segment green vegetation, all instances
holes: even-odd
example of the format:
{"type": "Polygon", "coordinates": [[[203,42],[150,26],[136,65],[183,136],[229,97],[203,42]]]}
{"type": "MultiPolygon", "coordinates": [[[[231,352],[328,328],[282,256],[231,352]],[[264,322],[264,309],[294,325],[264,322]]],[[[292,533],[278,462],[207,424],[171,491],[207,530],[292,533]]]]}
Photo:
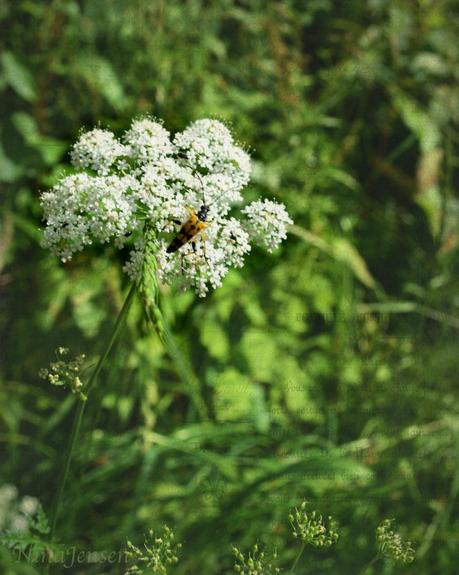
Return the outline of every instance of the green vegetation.
{"type": "Polygon", "coordinates": [[[0,571],[9,575],[73,572],[58,556],[62,545],[84,554],[78,571],[89,575],[125,573],[124,550],[137,560],[130,572],[213,575],[238,573],[355,574],[456,574],[459,533],[459,393],[457,384],[459,313],[459,169],[459,16],[455,0],[241,1],[168,0],[16,0],[0,4],[0,178],[1,188],[0,247],[0,571]],[[128,253],[111,247],[86,249],[64,265],[41,246],[42,215],[38,196],[70,169],[68,151],[82,128],[108,127],[118,135],[129,127],[132,118],[147,114],[157,117],[174,133],[198,118],[220,118],[249,149],[255,166],[246,197],[279,198],[294,220],[288,239],[273,255],[253,249],[243,269],[230,271],[222,286],[202,300],[193,293],[162,287],[159,312],[146,284],[133,299],[123,328],[86,401],[82,392],[104,352],[131,283],[121,269],[128,253]],[[45,544],[52,528],[52,507],[76,410],[83,412],[52,544],[45,544]],[[301,503],[306,500],[314,511],[310,517],[301,503]],[[157,334],[158,313],[163,331],[157,334]]]}

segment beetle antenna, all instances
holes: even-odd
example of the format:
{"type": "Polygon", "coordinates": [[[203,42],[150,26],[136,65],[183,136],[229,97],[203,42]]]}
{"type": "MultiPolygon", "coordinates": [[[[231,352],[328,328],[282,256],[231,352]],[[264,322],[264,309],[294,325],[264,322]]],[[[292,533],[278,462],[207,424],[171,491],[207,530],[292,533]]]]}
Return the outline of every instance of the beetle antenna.
{"type": "MultiPolygon", "coordinates": [[[[215,204],[218,198],[215,198],[213,202],[208,203],[205,196],[204,189],[204,183],[199,172],[194,172],[194,173],[199,179],[201,183],[202,187],[202,191],[203,195],[204,203],[206,206],[210,207],[215,204]]],[[[225,195],[224,193],[223,196],[225,195]]]]}
{"type": "Polygon", "coordinates": [[[185,165],[192,169],[193,175],[197,176],[201,183],[204,203],[206,206],[210,207],[216,203],[217,197],[213,202],[209,203],[208,203],[205,196],[204,187],[204,183],[203,181],[200,173],[192,168],[192,167],[189,163],[185,161],[185,165]]]}
{"type": "Polygon", "coordinates": [[[208,206],[211,205],[207,203],[204,191],[204,183],[199,172],[196,171],[195,174],[199,179],[201,183],[202,188],[202,192],[204,201],[204,205],[208,206]]]}

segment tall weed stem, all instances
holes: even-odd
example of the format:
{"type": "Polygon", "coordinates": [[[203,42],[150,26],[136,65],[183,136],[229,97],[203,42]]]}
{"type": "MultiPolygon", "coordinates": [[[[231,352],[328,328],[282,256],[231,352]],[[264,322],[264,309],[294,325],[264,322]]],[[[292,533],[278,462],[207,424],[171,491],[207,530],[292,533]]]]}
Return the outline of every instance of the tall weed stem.
{"type": "Polygon", "coordinates": [[[147,227],[145,231],[145,255],[139,283],[139,290],[147,317],[154,327],[159,338],[168,352],[181,379],[187,386],[191,393],[193,402],[202,420],[209,420],[209,414],[207,406],[202,396],[200,383],[196,376],[190,363],[181,351],[166,322],[159,305],[159,288],[157,276],[156,245],[156,235],[153,229],[147,227]]]}
{"type": "Polygon", "coordinates": [[[50,541],[52,542],[55,535],[57,522],[62,503],[63,495],[65,487],[68,477],[73,454],[79,433],[89,393],[96,383],[98,376],[111,350],[122,329],[136,290],[136,285],[132,284],[125,301],[119,313],[113,329],[108,340],[104,350],[97,363],[85,388],[86,399],[79,400],[75,413],[69,440],[67,447],[55,497],[50,517],[50,541]]]}

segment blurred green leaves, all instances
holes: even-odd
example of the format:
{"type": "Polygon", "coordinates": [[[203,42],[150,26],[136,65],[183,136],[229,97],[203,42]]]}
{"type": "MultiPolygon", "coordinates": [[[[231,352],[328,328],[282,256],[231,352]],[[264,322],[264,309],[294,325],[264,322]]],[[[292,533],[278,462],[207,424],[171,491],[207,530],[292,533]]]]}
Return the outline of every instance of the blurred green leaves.
{"type": "Polygon", "coordinates": [[[112,107],[115,111],[119,112],[126,107],[127,101],[122,83],[110,62],[102,56],[97,56],[93,52],[84,54],[78,54],[71,65],[71,72],[74,77],[84,82],[90,91],[97,95],[101,95],[112,107]]]}
{"type": "MultiPolygon", "coordinates": [[[[68,165],[66,153],[80,128],[102,125],[121,132],[138,113],[160,116],[172,132],[205,115],[225,119],[248,146],[254,160],[254,175],[246,197],[280,197],[296,221],[283,248],[269,257],[254,249],[243,270],[231,272],[223,286],[202,302],[175,290],[161,292],[165,315],[196,376],[211,418],[203,422],[158,340],[144,323],[139,301],[133,306],[125,335],[101,377],[103,384],[88,409],[87,430],[79,449],[66,503],[68,513],[61,539],[100,549],[113,549],[166,521],[185,545],[176,573],[223,573],[232,568],[231,543],[249,549],[256,541],[278,547],[281,567],[291,563],[293,553],[285,526],[288,510],[306,499],[347,526],[334,552],[323,559],[311,553],[307,557],[310,572],[355,574],[371,557],[374,529],[385,516],[395,516],[422,552],[415,565],[416,573],[456,573],[457,505],[457,355],[458,279],[459,53],[454,2],[371,1],[362,11],[362,2],[222,2],[209,5],[199,0],[180,2],[59,0],[48,3],[20,0],[0,7],[0,31],[4,48],[0,57],[0,180],[3,185],[0,242],[0,336],[2,340],[0,443],[2,461],[0,479],[42,499],[46,509],[52,495],[59,456],[69,432],[69,402],[36,377],[56,346],[66,345],[93,360],[119,306],[126,281],[119,269],[127,254],[91,249],[63,266],[39,247],[41,216],[36,198],[68,165]]],[[[20,571],[19,567],[0,549],[0,566],[20,571]]]]}
{"type": "Polygon", "coordinates": [[[11,87],[20,97],[28,102],[33,102],[36,98],[36,89],[33,77],[28,68],[24,66],[12,52],[8,51],[4,51],[0,56],[0,60],[2,67],[0,78],[0,85],[4,88],[7,86],[11,87]]]}
{"type": "Polygon", "coordinates": [[[37,124],[34,118],[26,113],[22,112],[17,112],[12,117],[12,122],[26,144],[38,152],[41,156],[42,160],[45,165],[51,166],[57,163],[67,149],[67,144],[54,138],[44,136],[40,134],[37,124]]]}

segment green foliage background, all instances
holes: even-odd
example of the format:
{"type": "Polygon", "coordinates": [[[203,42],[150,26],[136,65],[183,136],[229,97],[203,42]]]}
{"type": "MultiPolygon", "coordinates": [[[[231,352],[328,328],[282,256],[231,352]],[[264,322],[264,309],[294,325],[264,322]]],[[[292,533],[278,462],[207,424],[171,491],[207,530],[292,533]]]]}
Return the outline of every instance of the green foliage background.
{"type": "MultiPolygon", "coordinates": [[[[143,532],[167,523],[183,543],[182,557],[173,574],[216,574],[232,572],[231,542],[245,549],[256,542],[277,548],[284,568],[298,552],[287,522],[288,510],[305,498],[326,514],[332,513],[342,525],[338,545],[327,550],[307,550],[298,573],[354,574],[375,554],[374,529],[384,517],[396,517],[417,548],[416,562],[404,569],[386,560],[365,573],[457,574],[459,465],[458,371],[459,285],[458,229],[459,21],[455,0],[325,0],[269,2],[242,0],[153,0],[7,0],[0,4],[0,178],[1,184],[0,275],[0,335],[2,343],[0,379],[0,483],[14,483],[22,494],[36,495],[49,510],[76,399],[38,379],[38,371],[53,359],[53,350],[61,344],[88,356],[88,369],[94,363],[123,300],[128,283],[120,270],[124,255],[108,248],[84,252],[64,266],[41,248],[39,192],[52,185],[68,162],[68,149],[82,127],[107,126],[117,132],[127,128],[132,117],[146,113],[162,118],[170,131],[181,130],[192,120],[210,116],[224,120],[252,151],[255,172],[247,196],[276,197],[285,203],[296,224],[282,248],[272,256],[253,251],[243,270],[230,273],[223,287],[204,300],[173,290],[163,290],[164,311],[183,351],[192,363],[210,418],[200,419],[171,362],[137,305],[88,406],[59,527],[59,540],[89,550],[120,550],[128,538],[141,544],[143,532]]],[[[35,566],[16,564],[7,549],[0,547],[0,565],[5,573],[36,573],[35,566]]],[[[80,573],[120,573],[120,565],[81,566],[80,573]]]]}

